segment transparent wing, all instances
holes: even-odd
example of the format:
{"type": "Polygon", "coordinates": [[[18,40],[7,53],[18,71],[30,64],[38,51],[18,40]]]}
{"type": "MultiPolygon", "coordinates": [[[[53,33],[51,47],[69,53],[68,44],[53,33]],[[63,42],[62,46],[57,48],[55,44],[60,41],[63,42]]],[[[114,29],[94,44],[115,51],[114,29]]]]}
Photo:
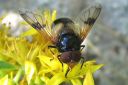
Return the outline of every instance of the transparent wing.
{"type": "Polygon", "coordinates": [[[58,24],[51,28],[53,29],[51,31],[53,32],[51,32],[53,36],[52,39],[53,43],[57,43],[58,39],[60,35],[61,30],[62,32],[63,24],[59,23],[61,24],[58,24]]]}
{"type": "Polygon", "coordinates": [[[22,18],[35,29],[39,31],[46,39],[50,39],[51,41],[52,36],[51,32],[47,26],[47,25],[44,18],[40,15],[38,14],[36,14],[32,12],[25,10],[19,10],[19,12],[22,18]]]}
{"type": "Polygon", "coordinates": [[[99,3],[98,5],[92,6],[82,11],[78,17],[77,17],[75,21],[76,21],[76,25],[78,26],[76,30],[79,34],[79,37],[80,35],[82,42],[84,40],[91,29],[99,15],[101,11],[101,6],[99,3]]]}

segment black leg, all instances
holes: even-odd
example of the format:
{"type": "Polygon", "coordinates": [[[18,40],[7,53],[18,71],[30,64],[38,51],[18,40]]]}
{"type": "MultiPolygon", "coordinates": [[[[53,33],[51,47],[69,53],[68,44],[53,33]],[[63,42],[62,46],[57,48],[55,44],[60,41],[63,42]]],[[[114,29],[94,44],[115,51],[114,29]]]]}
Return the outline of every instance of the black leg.
{"type": "MultiPolygon", "coordinates": [[[[80,69],[83,67],[84,61],[84,57],[81,57],[82,63],[80,69]]],[[[67,77],[68,72],[72,69],[69,68],[69,66],[65,74],[65,77],[67,77]]]]}
{"type": "MultiPolygon", "coordinates": [[[[50,49],[52,48],[56,48],[56,46],[53,46],[49,45],[48,48],[53,55],[54,55],[54,52],[50,49]]],[[[49,60],[51,61],[55,58],[53,57],[53,58],[49,60]]]]}
{"type": "Polygon", "coordinates": [[[58,55],[57,57],[60,62],[62,66],[62,73],[63,71],[63,63],[60,59],[60,56],[62,55],[58,55]]]}
{"type": "Polygon", "coordinates": [[[84,57],[81,57],[82,63],[80,69],[83,67],[84,61],[84,57]]]}
{"type": "Polygon", "coordinates": [[[48,48],[56,48],[56,46],[49,45],[48,48]]]}
{"type": "Polygon", "coordinates": [[[54,52],[50,49],[53,48],[56,48],[56,46],[53,46],[49,45],[48,48],[48,50],[49,48],[51,52],[54,56],[54,52]]]}
{"type": "Polygon", "coordinates": [[[84,49],[85,45],[81,45],[80,48],[81,46],[81,51],[84,49]]]}
{"type": "Polygon", "coordinates": [[[67,75],[70,70],[69,66],[65,74],[66,79],[67,77],[67,75]]]}

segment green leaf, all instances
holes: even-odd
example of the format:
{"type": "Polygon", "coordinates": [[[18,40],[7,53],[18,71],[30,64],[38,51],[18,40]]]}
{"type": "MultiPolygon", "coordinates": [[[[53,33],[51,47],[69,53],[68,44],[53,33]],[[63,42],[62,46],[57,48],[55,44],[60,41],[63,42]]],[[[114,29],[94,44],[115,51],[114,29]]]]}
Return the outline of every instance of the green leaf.
{"type": "Polygon", "coordinates": [[[1,70],[0,71],[0,78],[6,75],[5,71],[1,70]]]}
{"type": "Polygon", "coordinates": [[[13,80],[16,82],[14,83],[18,83],[18,82],[23,74],[24,74],[23,71],[23,69],[21,67],[16,74],[16,75],[13,80]]]}
{"type": "Polygon", "coordinates": [[[4,61],[0,61],[0,70],[7,70],[5,71],[12,70],[16,70],[17,68],[13,65],[4,61]]]}

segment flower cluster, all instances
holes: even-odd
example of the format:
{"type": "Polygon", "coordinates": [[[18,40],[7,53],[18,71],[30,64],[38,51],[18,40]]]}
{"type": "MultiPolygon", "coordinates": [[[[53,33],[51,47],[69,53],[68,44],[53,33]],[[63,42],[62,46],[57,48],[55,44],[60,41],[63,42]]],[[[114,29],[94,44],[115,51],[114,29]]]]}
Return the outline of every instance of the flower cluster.
{"type": "MultiPolygon", "coordinates": [[[[0,81],[1,85],[58,85],[64,82],[69,82],[73,84],[74,85],[94,85],[93,74],[93,73],[104,65],[101,64],[97,65],[95,60],[89,61],[84,62],[82,68],[81,67],[81,61],[79,62],[68,72],[67,77],[65,77],[65,74],[68,69],[68,65],[66,64],[63,65],[63,68],[60,62],[56,56],[58,55],[58,51],[55,49],[51,50],[54,52],[54,56],[48,48],[48,44],[49,45],[52,43],[48,41],[40,34],[34,29],[28,26],[30,29],[27,31],[23,33],[18,37],[12,37],[9,32],[10,28],[5,26],[6,25],[0,25],[0,70],[0,81]],[[27,37],[27,36],[31,36],[32,37],[30,41],[27,37]]],[[[46,17],[47,24],[51,24],[56,18],[56,11],[53,11],[51,14],[49,11],[45,11],[44,13],[45,19],[46,17]]],[[[0,20],[0,24],[1,22],[3,20],[0,20]]]]}

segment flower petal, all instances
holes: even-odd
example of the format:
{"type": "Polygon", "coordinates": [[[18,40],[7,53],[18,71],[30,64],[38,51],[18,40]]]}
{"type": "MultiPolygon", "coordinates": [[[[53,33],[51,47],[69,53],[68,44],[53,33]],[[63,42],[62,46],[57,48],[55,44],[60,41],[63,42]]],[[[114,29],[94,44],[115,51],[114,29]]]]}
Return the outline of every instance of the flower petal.
{"type": "Polygon", "coordinates": [[[87,70],[89,71],[86,73],[86,76],[84,80],[83,85],[94,85],[94,82],[93,77],[91,71],[87,70]]]}
{"type": "Polygon", "coordinates": [[[25,72],[28,83],[29,84],[32,78],[36,72],[36,67],[34,63],[30,61],[25,61],[25,72]]]}
{"type": "Polygon", "coordinates": [[[93,65],[91,69],[92,74],[93,73],[98,70],[103,66],[103,64],[99,64],[97,65],[93,65]]]}
{"type": "Polygon", "coordinates": [[[62,82],[66,80],[66,79],[63,73],[61,72],[57,74],[50,79],[47,85],[58,85],[62,83],[62,82]]]}
{"type": "Polygon", "coordinates": [[[0,81],[1,85],[8,85],[8,75],[6,75],[6,76],[0,79],[0,81]]]}
{"type": "Polygon", "coordinates": [[[85,75],[88,71],[89,70],[93,73],[99,69],[104,65],[102,64],[97,64],[96,66],[95,61],[88,61],[86,62],[85,62],[80,72],[80,75],[85,75]]]}
{"type": "Polygon", "coordinates": [[[22,33],[20,36],[20,37],[24,37],[36,34],[39,33],[33,28],[28,30],[27,31],[22,33]]]}
{"type": "Polygon", "coordinates": [[[43,55],[40,55],[39,58],[42,65],[46,67],[50,70],[53,71],[51,70],[56,70],[60,69],[58,70],[63,69],[61,67],[61,63],[56,59],[55,58],[52,60],[50,60],[51,58],[47,56],[43,55]]]}
{"type": "Polygon", "coordinates": [[[82,83],[79,79],[75,78],[77,79],[71,79],[72,84],[75,85],[82,85],[82,83]]]}
{"type": "Polygon", "coordinates": [[[79,63],[75,65],[71,70],[71,72],[70,70],[67,76],[69,78],[71,78],[78,77],[81,69],[81,64],[79,63]]]}
{"type": "Polygon", "coordinates": [[[56,18],[57,13],[55,9],[52,13],[52,20],[53,22],[56,18]]]}

